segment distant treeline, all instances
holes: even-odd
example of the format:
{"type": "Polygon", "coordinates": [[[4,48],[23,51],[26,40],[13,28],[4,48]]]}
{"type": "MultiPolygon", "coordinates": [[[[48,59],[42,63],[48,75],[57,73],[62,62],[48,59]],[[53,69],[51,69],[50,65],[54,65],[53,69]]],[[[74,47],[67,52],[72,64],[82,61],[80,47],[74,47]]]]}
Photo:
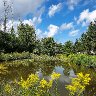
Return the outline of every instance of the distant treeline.
{"type": "Polygon", "coordinates": [[[83,33],[79,39],[76,39],[75,43],[71,42],[73,41],[68,41],[64,43],[65,44],[55,42],[54,38],[50,37],[42,38],[41,40],[37,39],[36,34],[34,27],[27,24],[23,24],[22,22],[18,25],[17,30],[17,32],[15,32],[13,25],[9,32],[1,31],[0,29],[0,52],[10,53],[11,52],[21,52],[25,51],[25,52],[29,51],[27,52],[32,52],[32,53],[40,55],[41,54],[46,54],[51,56],[53,55],[60,54],[64,54],[79,53],[96,54],[96,22],[94,21],[95,22],[91,22],[86,33],[83,33]]]}

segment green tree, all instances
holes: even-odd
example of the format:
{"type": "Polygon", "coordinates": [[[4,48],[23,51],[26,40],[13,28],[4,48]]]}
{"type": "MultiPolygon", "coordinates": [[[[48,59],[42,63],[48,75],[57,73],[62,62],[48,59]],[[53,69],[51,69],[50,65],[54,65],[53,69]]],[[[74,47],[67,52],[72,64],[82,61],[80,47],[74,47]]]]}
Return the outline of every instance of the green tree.
{"type": "Polygon", "coordinates": [[[65,42],[65,43],[63,47],[63,50],[64,54],[68,54],[66,55],[73,53],[73,42],[72,41],[69,41],[65,42]]]}
{"type": "Polygon", "coordinates": [[[18,50],[19,44],[18,36],[17,38],[15,32],[13,25],[10,30],[10,42],[11,52],[18,51],[19,49],[18,50]]]}
{"type": "Polygon", "coordinates": [[[0,50],[6,52],[10,52],[11,50],[11,39],[10,34],[2,31],[0,31],[0,50]]]}
{"type": "Polygon", "coordinates": [[[43,47],[41,41],[39,40],[36,41],[36,46],[34,50],[33,51],[34,54],[38,54],[38,55],[42,54],[43,47]]]}
{"type": "Polygon", "coordinates": [[[62,43],[56,43],[56,51],[55,49],[56,53],[57,54],[63,54],[63,47],[62,43]]]}
{"type": "Polygon", "coordinates": [[[34,27],[27,24],[23,24],[22,21],[18,27],[18,37],[20,41],[20,47],[21,51],[28,51],[33,52],[34,48],[35,50],[36,42],[36,38],[35,29],[33,28],[34,27]]]}
{"type": "Polygon", "coordinates": [[[86,33],[82,34],[81,39],[81,41],[84,47],[86,53],[87,52],[88,54],[92,54],[90,53],[94,52],[92,53],[96,54],[96,21],[92,22],[91,22],[88,28],[88,31],[86,33]]]}
{"type": "Polygon", "coordinates": [[[42,53],[44,54],[51,55],[49,56],[55,55],[56,51],[56,43],[52,37],[47,37],[49,38],[43,38],[41,42],[42,42],[42,53]]]}
{"type": "Polygon", "coordinates": [[[83,52],[84,50],[84,48],[82,42],[79,40],[77,38],[74,44],[74,53],[83,52]]]}

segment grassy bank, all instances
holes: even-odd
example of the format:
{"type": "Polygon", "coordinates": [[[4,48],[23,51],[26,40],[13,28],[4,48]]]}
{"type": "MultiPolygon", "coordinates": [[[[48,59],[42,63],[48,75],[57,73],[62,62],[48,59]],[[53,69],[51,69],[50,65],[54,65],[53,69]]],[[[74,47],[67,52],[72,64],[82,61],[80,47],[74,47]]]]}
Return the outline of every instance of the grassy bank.
{"type": "Polygon", "coordinates": [[[87,67],[92,68],[96,68],[96,56],[89,55],[85,54],[71,54],[67,56],[66,54],[60,54],[56,56],[41,55],[37,55],[32,53],[26,52],[19,53],[15,52],[17,53],[6,53],[8,54],[1,53],[0,56],[0,62],[7,62],[5,63],[12,61],[10,64],[12,63],[16,65],[15,63],[18,63],[18,65],[23,64],[27,65],[28,63],[41,62],[45,62],[43,63],[48,62],[61,62],[67,65],[68,65],[68,64],[72,66],[75,65],[87,67]]]}
{"type": "Polygon", "coordinates": [[[63,60],[65,64],[68,64],[72,66],[72,65],[76,65],[81,66],[92,68],[96,68],[96,56],[89,55],[85,54],[71,54],[67,56],[62,54],[57,55],[58,58],[63,60]]]}

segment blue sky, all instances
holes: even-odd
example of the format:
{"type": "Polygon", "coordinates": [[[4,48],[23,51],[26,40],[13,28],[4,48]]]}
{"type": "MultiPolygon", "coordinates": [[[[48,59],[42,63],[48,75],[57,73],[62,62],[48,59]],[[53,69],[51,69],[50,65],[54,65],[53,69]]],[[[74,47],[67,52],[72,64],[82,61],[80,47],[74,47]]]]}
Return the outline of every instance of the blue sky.
{"type": "MultiPolygon", "coordinates": [[[[36,33],[39,39],[46,37],[54,37],[54,39],[58,42],[64,43],[65,42],[69,40],[73,41],[73,42],[77,39],[75,38],[79,38],[83,32],[86,32],[87,28],[87,27],[91,21],[93,21],[96,17],[96,0],[7,0],[8,4],[12,4],[12,8],[14,16],[14,24],[12,22],[11,13],[9,14],[9,18],[10,18],[7,25],[9,27],[13,24],[15,28],[19,23],[18,18],[20,18],[25,24],[27,23],[34,26],[36,31],[36,33]],[[12,3],[13,1],[13,5],[12,3]]],[[[2,1],[4,0],[0,0],[0,12],[2,16],[1,17],[3,16],[2,9],[3,11],[3,5],[2,1]]]]}

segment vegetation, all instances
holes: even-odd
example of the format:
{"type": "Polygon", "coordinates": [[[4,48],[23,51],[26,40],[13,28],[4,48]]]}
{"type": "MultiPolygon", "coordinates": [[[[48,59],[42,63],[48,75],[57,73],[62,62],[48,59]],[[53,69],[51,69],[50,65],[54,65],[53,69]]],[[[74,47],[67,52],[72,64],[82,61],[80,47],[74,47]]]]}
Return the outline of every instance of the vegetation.
{"type": "MultiPolygon", "coordinates": [[[[30,74],[28,78],[26,79],[28,80],[24,80],[21,76],[21,80],[20,81],[16,81],[12,82],[14,83],[12,87],[10,84],[5,84],[3,87],[3,91],[1,95],[4,94],[6,95],[4,96],[10,96],[14,94],[15,94],[15,96],[19,95],[20,96],[52,96],[51,93],[52,86],[54,81],[58,82],[56,81],[59,79],[60,75],[59,73],[52,73],[51,78],[51,80],[45,80],[44,78],[42,79],[39,78],[37,74],[30,74]]],[[[56,95],[57,96],[57,93],[53,93],[56,95]]]]}
{"type": "MultiPolygon", "coordinates": [[[[2,31],[0,28],[0,77],[0,96],[59,96],[58,89],[58,80],[61,75],[58,73],[54,73],[55,67],[60,66],[64,67],[64,74],[69,74],[71,69],[76,71],[76,73],[77,73],[76,78],[72,78],[72,81],[70,85],[66,85],[66,89],[68,89],[69,93],[69,95],[76,96],[83,96],[86,89],[86,86],[90,86],[89,81],[93,80],[94,85],[96,85],[96,79],[94,81],[94,77],[96,78],[96,74],[94,75],[95,71],[96,71],[96,21],[91,22],[88,28],[87,32],[83,33],[80,38],[76,39],[75,43],[71,41],[66,41],[64,44],[56,42],[53,37],[46,37],[41,39],[37,39],[35,28],[31,25],[25,24],[21,21],[16,30],[15,30],[13,26],[8,31],[6,23],[7,25],[8,16],[11,6],[7,5],[5,0],[4,1],[4,22],[3,26],[4,28],[2,31]],[[94,72],[94,73],[89,73],[93,75],[93,78],[89,77],[89,74],[85,74],[78,72],[77,71],[78,70],[74,68],[82,68],[84,72],[85,68],[91,70],[91,68],[94,72]],[[40,72],[44,75],[42,79],[38,76],[36,72],[40,72]],[[44,78],[45,75],[49,76],[49,79],[44,78]],[[3,79],[2,76],[7,76],[3,79]],[[15,79],[17,80],[10,80],[12,79],[16,78],[15,79]],[[13,75],[11,76],[10,74],[14,74],[14,77],[13,75]],[[26,73],[28,74],[26,76],[25,72],[26,73]],[[20,77],[22,78],[20,80],[19,76],[20,77]],[[54,85],[56,86],[54,88],[53,84],[54,85]],[[24,76],[25,78],[22,77],[24,76]]],[[[96,86],[92,89],[95,90],[96,86]]],[[[96,92],[92,93],[95,94],[95,93],[96,92]]]]}
{"type": "Polygon", "coordinates": [[[70,92],[70,96],[84,96],[83,92],[84,92],[86,86],[89,85],[89,81],[92,79],[88,76],[90,75],[88,74],[83,75],[83,73],[78,73],[76,78],[72,78],[72,80],[71,85],[67,85],[66,87],[70,92]]]}
{"type": "Polygon", "coordinates": [[[0,51],[3,52],[7,53],[14,52],[21,52],[25,51],[26,53],[26,51],[36,54],[40,55],[41,54],[45,54],[51,56],[53,56],[57,54],[66,54],[68,55],[74,53],[83,53],[95,55],[96,53],[96,38],[95,40],[96,36],[96,23],[95,21],[91,23],[90,24],[88,28],[87,32],[82,34],[81,38],[75,40],[77,41],[74,44],[72,41],[68,41],[63,44],[55,42],[53,38],[51,37],[42,38],[41,40],[38,40],[36,36],[36,33],[34,27],[27,24],[23,24],[22,22],[18,25],[17,32],[17,34],[14,33],[16,33],[13,27],[10,30],[10,32],[6,32],[0,31],[0,51]]]}
{"type": "Polygon", "coordinates": [[[71,66],[77,65],[78,66],[85,67],[88,68],[86,67],[91,68],[96,68],[96,56],[93,56],[85,54],[71,54],[67,56],[68,55],[64,55],[60,54],[56,56],[58,57],[58,58],[64,62],[64,64],[69,64],[71,66]]]}

